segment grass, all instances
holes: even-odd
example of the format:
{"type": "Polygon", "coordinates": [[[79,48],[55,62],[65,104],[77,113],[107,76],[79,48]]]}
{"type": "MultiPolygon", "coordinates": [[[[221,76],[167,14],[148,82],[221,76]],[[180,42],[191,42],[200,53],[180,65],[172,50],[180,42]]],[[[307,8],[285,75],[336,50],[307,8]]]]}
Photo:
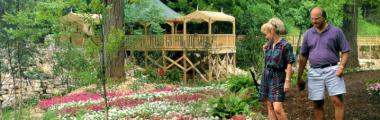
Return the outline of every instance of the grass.
{"type": "Polygon", "coordinates": [[[37,119],[31,116],[33,115],[30,113],[30,109],[34,108],[37,104],[38,103],[38,99],[34,98],[30,98],[32,99],[25,100],[24,103],[20,104],[22,105],[17,107],[14,109],[11,105],[10,107],[2,108],[2,112],[4,113],[0,113],[0,120],[4,120],[21,119],[37,119]]]}
{"type": "Polygon", "coordinates": [[[359,19],[358,22],[358,35],[380,35],[380,26],[378,26],[374,24],[368,22],[362,19],[359,19]]]}

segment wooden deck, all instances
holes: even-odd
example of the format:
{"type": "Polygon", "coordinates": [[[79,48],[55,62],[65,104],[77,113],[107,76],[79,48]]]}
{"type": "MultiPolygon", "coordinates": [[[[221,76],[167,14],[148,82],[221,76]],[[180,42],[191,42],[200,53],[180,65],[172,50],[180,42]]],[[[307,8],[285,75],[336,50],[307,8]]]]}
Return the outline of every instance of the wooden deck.
{"type": "Polygon", "coordinates": [[[236,49],[235,44],[236,36],[232,34],[185,34],[187,35],[179,34],[167,34],[163,35],[155,35],[133,36],[126,36],[130,39],[132,38],[133,40],[128,41],[127,50],[140,51],[159,51],[163,50],[170,51],[184,51],[182,50],[191,51],[209,51],[215,53],[235,53],[236,49]]]}

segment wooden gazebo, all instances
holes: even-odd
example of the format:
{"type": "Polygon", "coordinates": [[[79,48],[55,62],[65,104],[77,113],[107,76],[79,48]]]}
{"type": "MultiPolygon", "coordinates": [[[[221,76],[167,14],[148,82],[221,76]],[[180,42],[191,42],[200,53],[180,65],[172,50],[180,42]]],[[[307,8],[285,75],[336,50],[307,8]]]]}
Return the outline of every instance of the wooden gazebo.
{"type": "Polygon", "coordinates": [[[66,31],[70,31],[71,32],[70,35],[65,35],[61,36],[62,41],[63,40],[67,40],[75,44],[79,45],[83,45],[86,37],[89,36],[93,36],[94,34],[92,26],[92,24],[100,24],[100,15],[96,14],[82,14],[71,12],[68,13],[60,18],[61,23],[64,24],[66,31]]]}
{"type": "MultiPolygon", "coordinates": [[[[166,19],[167,23],[171,26],[171,34],[159,35],[143,35],[140,40],[131,44],[127,45],[127,51],[144,51],[144,59],[145,67],[148,68],[150,64],[162,69],[167,70],[176,67],[183,71],[183,79],[187,81],[189,72],[192,71],[193,76],[199,76],[199,78],[207,81],[215,79],[221,79],[226,77],[230,73],[235,72],[236,66],[236,62],[235,31],[235,18],[222,12],[202,11],[196,11],[187,15],[174,18],[166,19]],[[192,21],[203,22],[208,22],[208,34],[187,34],[187,23],[192,21]],[[231,22],[232,33],[226,34],[213,34],[212,27],[213,23],[217,21],[231,22]],[[151,52],[156,52],[160,51],[162,55],[160,58],[153,58],[148,54],[151,52]],[[168,52],[180,53],[180,57],[172,57],[166,56],[168,52]],[[177,34],[177,26],[182,24],[183,34],[177,34]]],[[[135,36],[127,36],[127,38],[135,36]]]]}

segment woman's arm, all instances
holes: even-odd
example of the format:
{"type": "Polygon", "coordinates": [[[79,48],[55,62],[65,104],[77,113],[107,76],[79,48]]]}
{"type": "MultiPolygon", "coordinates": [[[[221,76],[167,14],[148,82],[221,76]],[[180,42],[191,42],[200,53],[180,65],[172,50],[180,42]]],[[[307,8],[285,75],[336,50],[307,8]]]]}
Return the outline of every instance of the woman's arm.
{"type": "Polygon", "coordinates": [[[286,74],[284,87],[284,91],[287,92],[288,92],[288,91],[290,87],[290,83],[292,72],[292,64],[287,64],[286,74]]]}

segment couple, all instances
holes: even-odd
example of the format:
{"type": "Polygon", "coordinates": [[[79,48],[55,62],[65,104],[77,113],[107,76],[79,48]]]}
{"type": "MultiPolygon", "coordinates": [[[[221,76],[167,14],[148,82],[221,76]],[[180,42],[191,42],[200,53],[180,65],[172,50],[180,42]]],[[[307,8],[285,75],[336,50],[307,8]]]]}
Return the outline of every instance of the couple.
{"type": "MultiPolygon", "coordinates": [[[[348,60],[348,53],[350,50],[349,44],[341,30],[331,25],[326,22],[326,13],[321,7],[314,7],[310,13],[311,21],[314,26],[304,33],[304,39],[301,48],[301,54],[299,57],[299,64],[297,82],[298,86],[301,91],[304,89],[305,82],[303,81],[302,76],[307,60],[309,60],[310,68],[308,72],[308,79],[307,83],[308,87],[308,98],[313,101],[314,119],[319,120],[323,119],[324,92],[326,87],[335,109],[335,116],[336,120],[344,120],[344,110],[343,95],[346,91],[344,81],[342,77],[343,70],[348,60]],[[339,57],[339,52],[341,52],[341,57],[339,57]]],[[[296,62],[293,53],[292,46],[284,39],[279,36],[285,32],[284,22],[277,18],[272,18],[266,23],[262,25],[261,30],[265,34],[265,38],[270,41],[264,46],[265,57],[265,67],[260,87],[259,99],[267,104],[268,113],[270,120],[284,120],[288,119],[287,115],[284,110],[282,102],[284,102],[285,94],[288,90],[290,86],[292,67],[292,63],[296,62]]]]}

